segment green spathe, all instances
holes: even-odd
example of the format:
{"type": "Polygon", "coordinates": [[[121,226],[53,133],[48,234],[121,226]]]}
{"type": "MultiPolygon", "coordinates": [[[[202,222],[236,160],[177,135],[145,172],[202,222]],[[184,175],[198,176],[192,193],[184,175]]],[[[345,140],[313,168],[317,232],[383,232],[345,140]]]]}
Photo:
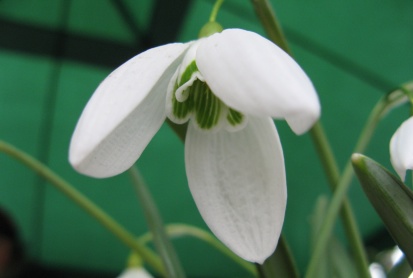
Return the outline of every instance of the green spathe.
{"type": "Polygon", "coordinates": [[[383,221],[385,225],[400,248],[404,253],[411,267],[413,265],[413,251],[412,247],[413,237],[413,193],[402,181],[376,162],[371,159],[360,154],[353,154],[352,159],[353,167],[362,186],[365,193],[373,206],[383,221]]]}

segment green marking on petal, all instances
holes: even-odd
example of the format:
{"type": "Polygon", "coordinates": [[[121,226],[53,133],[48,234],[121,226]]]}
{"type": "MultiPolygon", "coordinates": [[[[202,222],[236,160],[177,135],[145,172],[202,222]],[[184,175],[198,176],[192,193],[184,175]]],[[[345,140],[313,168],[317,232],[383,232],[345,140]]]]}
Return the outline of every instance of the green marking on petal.
{"type": "Polygon", "coordinates": [[[242,128],[242,124],[245,123],[245,116],[241,113],[228,107],[217,97],[214,94],[206,83],[197,79],[188,87],[180,93],[186,97],[179,99],[176,98],[176,92],[180,86],[191,78],[191,75],[197,71],[195,60],[187,67],[182,76],[181,82],[176,81],[173,89],[172,100],[172,113],[173,117],[169,119],[180,124],[186,121],[190,118],[191,113],[195,113],[193,119],[196,123],[198,127],[204,130],[210,130],[218,126],[222,115],[227,111],[226,119],[230,126],[238,128],[242,128]]]}
{"type": "MultiPolygon", "coordinates": [[[[178,101],[175,96],[175,94],[173,94],[172,101],[172,112],[174,116],[178,119],[185,119],[192,110],[192,102],[190,96],[189,96],[187,100],[183,102],[178,101]]],[[[175,93],[177,87],[178,87],[176,83],[175,85],[174,90],[175,93]]],[[[186,89],[189,90],[190,88],[186,89]]]]}
{"type": "Polygon", "coordinates": [[[210,129],[214,127],[218,124],[222,108],[222,103],[212,92],[206,83],[196,80],[192,87],[191,95],[193,98],[195,117],[195,119],[199,127],[203,129],[210,129]]]}
{"type": "Polygon", "coordinates": [[[244,119],[244,115],[241,113],[237,111],[230,108],[229,109],[227,116],[227,119],[229,123],[233,126],[235,126],[242,123],[243,119],[244,119]]]}
{"type": "MultiPolygon", "coordinates": [[[[185,70],[181,76],[178,86],[179,87],[180,87],[184,84],[190,80],[193,73],[198,71],[197,64],[196,66],[196,61],[194,60],[187,66],[185,70]]],[[[176,91],[175,89],[174,91],[176,91]]]]}

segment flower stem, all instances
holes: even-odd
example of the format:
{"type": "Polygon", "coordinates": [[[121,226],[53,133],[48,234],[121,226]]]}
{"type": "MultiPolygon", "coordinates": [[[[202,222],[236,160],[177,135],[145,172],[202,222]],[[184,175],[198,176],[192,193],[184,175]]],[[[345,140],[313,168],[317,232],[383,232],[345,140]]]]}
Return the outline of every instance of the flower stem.
{"type": "Polygon", "coordinates": [[[209,21],[211,22],[215,22],[216,20],[217,15],[220,8],[224,1],[225,0],[217,0],[214,5],[212,11],[210,15],[209,21]]]}
{"type": "Polygon", "coordinates": [[[157,251],[158,251],[163,262],[167,273],[168,273],[167,277],[186,277],[177,255],[165,231],[163,221],[156,206],[148,188],[140,173],[136,167],[130,167],[129,172],[138,196],[139,202],[142,206],[148,226],[152,234],[157,251]]]}
{"type": "Polygon", "coordinates": [[[274,11],[271,6],[270,2],[267,0],[251,0],[256,13],[270,40],[271,40],[286,52],[292,54],[291,50],[288,45],[287,41],[281,28],[274,11]]]}
{"type": "Polygon", "coordinates": [[[368,267],[368,262],[367,258],[361,237],[354,215],[353,211],[347,197],[347,190],[352,177],[352,171],[351,164],[347,163],[342,176],[340,177],[336,161],[333,156],[330,145],[327,140],[321,124],[316,124],[311,131],[311,135],[327,177],[330,186],[334,193],[326,215],[320,229],[320,232],[317,237],[314,251],[311,257],[306,277],[315,277],[307,275],[311,266],[315,271],[330,237],[337,215],[341,208],[341,216],[346,235],[353,251],[354,259],[359,273],[359,277],[370,277],[368,267]],[[332,213],[334,209],[338,210],[332,213]]]}
{"type": "Polygon", "coordinates": [[[407,87],[407,85],[402,85],[400,88],[400,89],[406,96],[409,100],[410,104],[410,116],[413,116],[413,90],[409,90],[407,87]]]}
{"type": "Polygon", "coordinates": [[[56,174],[49,168],[36,159],[11,145],[0,140],[0,152],[3,152],[13,158],[20,162],[41,176],[57,189],[58,189],[103,225],[107,229],[111,232],[126,245],[135,251],[155,270],[162,274],[165,274],[165,270],[158,256],[150,249],[136,241],[134,236],[107,214],[100,208],[66,181],[56,174]]]}
{"type": "MultiPolygon", "coordinates": [[[[346,165],[343,173],[335,189],[333,197],[328,207],[326,216],[321,226],[319,234],[316,240],[315,247],[310,260],[305,277],[309,278],[313,277],[317,277],[317,266],[322,256],[329,239],[338,213],[343,203],[342,217],[344,216],[345,223],[350,224],[350,226],[346,226],[346,230],[349,229],[348,234],[352,235],[356,235],[356,223],[352,223],[355,217],[351,217],[345,213],[351,213],[350,205],[347,212],[345,204],[348,203],[346,199],[346,194],[352,178],[353,172],[350,158],[346,165]]],[[[353,152],[354,153],[362,153],[367,146],[377,125],[387,110],[388,106],[392,104],[388,102],[388,97],[380,99],[372,111],[369,118],[366,123],[353,152]]],[[[359,237],[350,236],[349,240],[355,252],[355,261],[358,266],[360,277],[370,277],[368,269],[366,256],[361,256],[364,252],[361,240],[359,243],[359,237]],[[364,270],[363,273],[359,271],[364,270]]]]}

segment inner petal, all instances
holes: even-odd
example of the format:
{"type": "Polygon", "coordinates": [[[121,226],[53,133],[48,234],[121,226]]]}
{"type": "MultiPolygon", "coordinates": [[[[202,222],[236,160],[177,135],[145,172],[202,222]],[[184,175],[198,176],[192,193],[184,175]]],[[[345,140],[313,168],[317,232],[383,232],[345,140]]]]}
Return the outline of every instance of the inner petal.
{"type": "Polygon", "coordinates": [[[207,85],[203,82],[196,80],[191,88],[192,90],[191,95],[194,105],[194,117],[197,124],[199,128],[208,130],[213,128],[217,126],[221,117],[224,108],[224,104],[215,96],[207,85]]]}
{"type": "Polygon", "coordinates": [[[199,41],[191,46],[177,70],[171,79],[167,92],[166,113],[169,119],[176,124],[183,124],[192,118],[195,126],[202,130],[217,130],[224,126],[229,131],[237,131],[245,127],[246,123],[246,117],[241,113],[225,105],[214,93],[206,82],[202,74],[199,70],[195,58],[199,43],[199,41]]]}

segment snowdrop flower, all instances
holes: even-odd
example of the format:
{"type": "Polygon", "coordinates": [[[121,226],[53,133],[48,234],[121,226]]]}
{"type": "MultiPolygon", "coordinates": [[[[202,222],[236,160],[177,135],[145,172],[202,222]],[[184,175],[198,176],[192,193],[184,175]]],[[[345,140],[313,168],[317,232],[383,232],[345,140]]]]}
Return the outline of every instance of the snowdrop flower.
{"type": "Polygon", "coordinates": [[[286,205],[286,181],[283,154],[278,134],[271,118],[286,119],[295,133],[301,134],[307,131],[319,117],[320,107],[317,95],[310,80],[292,58],[271,42],[255,33],[238,29],[227,29],[222,32],[186,44],[174,43],[154,48],[140,54],[126,62],[108,76],[98,87],[83,112],[72,137],[69,159],[77,171],[93,177],[109,177],[120,173],[131,167],[167,118],[176,124],[189,123],[185,141],[185,160],[188,183],[195,202],[203,218],[215,235],[235,253],[246,260],[261,263],[275,250],[283,223],[286,205]]]}
{"type": "Polygon", "coordinates": [[[399,176],[401,180],[405,180],[406,171],[410,169],[411,171],[413,168],[413,117],[411,117],[403,122],[392,137],[390,143],[390,150],[391,162],[394,168],[399,176]]]}
{"type": "Polygon", "coordinates": [[[140,267],[130,267],[132,268],[128,268],[121,273],[118,277],[119,278],[153,278],[153,276],[147,272],[144,268],[140,267]]]}

